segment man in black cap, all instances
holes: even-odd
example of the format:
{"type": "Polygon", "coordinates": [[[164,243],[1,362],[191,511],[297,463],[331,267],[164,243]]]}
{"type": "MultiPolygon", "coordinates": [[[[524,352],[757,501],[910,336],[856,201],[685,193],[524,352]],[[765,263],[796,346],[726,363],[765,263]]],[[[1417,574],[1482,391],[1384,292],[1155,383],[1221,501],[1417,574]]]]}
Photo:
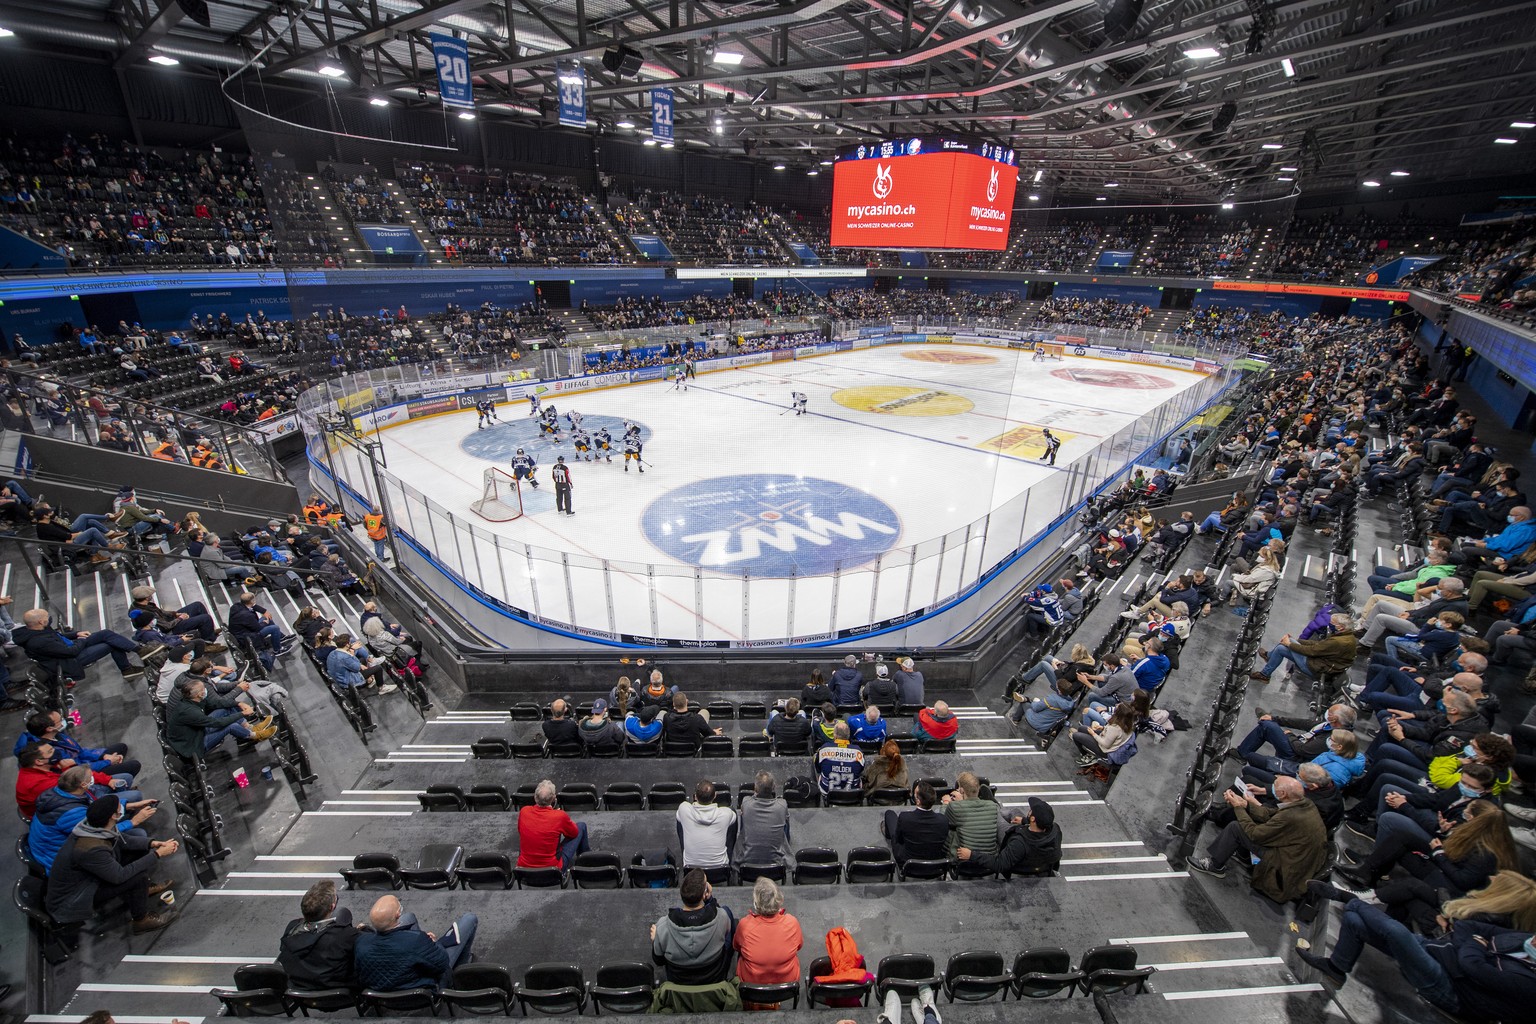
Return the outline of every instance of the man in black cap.
{"type": "Polygon", "coordinates": [[[171,888],[171,881],[151,882],[150,877],[159,859],[178,852],[177,841],[151,841],[145,836],[120,833],[116,827],[123,814],[118,796],[108,794],[93,801],[55,859],[49,873],[46,901],[47,912],[58,922],[76,922],[88,920],[95,910],[114,898],[123,897],[132,918],[132,931],[137,934],[167,927],[175,915],[149,913],[149,898],[171,888]]]}
{"type": "Polygon", "coordinates": [[[1045,799],[1031,797],[1028,802],[1030,814],[1013,816],[998,853],[990,855],[972,851],[964,847],[956,848],[956,857],[962,861],[969,861],[982,873],[1000,872],[1006,879],[1016,874],[1046,876],[1058,870],[1061,857],[1061,831],[1055,822],[1053,809],[1045,799]]]}

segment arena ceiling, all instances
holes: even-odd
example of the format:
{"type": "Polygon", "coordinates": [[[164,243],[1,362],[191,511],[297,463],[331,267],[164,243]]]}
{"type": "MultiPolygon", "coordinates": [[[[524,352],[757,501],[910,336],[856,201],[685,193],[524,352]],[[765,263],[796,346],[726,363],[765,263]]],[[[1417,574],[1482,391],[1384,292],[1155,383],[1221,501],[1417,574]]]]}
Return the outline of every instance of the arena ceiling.
{"type": "Polygon", "coordinates": [[[269,80],[308,80],[413,107],[438,103],[428,32],[451,32],[468,40],[480,117],[550,123],[559,62],[579,60],[586,69],[591,125],[601,131],[647,133],[651,86],[675,89],[678,144],[810,168],[841,147],[870,138],[959,133],[1013,147],[1028,179],[1041,169],[1043,186],[1082,193],[1110,189],[1159,198],[1277,195],[1293,190],[1358,186],[1405,172],[1416,182],[1523,173],[1536,169],[1536,131],[1510,127],[1536,121],[1536,75],[1530,0],[1175,0],[510,0],[207,0],[207,26],[195,21],[196,0],[51,0],[47,4],[0,0],[0,26],[43,45],[104,51],[121,67],[158,57],[227,77],[243,66],[269,80]],[[628,45],[644,59],[637,76],[620,77],[604,69],[601,57],[614,44],[628,45]],[[317,70],[349,50],[360,56],[361,81],[326,79],[317,70]]]}

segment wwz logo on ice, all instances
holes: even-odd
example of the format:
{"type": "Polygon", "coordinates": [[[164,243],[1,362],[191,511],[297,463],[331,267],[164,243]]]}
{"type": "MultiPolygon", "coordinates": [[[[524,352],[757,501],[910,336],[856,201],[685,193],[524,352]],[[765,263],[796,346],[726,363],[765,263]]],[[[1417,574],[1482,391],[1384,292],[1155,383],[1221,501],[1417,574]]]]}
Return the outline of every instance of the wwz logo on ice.
{"type": "Polygon", "coordinates": [[[873,495],[834,481],[783,474],[763,474],[718,478],[684,486],[658,499],[643,513],[643,528],[649,541],[670,557],[699,567],[743,571],[754,576],[780,577],[822,574],[870,562],[895,545],[901,527],[895,509],[873,495]]]}

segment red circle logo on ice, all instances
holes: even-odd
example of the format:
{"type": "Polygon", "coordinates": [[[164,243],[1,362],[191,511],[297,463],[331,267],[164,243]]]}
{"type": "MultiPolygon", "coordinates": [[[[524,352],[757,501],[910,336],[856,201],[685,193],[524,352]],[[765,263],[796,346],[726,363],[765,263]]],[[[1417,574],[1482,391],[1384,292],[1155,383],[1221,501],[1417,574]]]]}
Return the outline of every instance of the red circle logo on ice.
{"type": "Polygon", "coordinates": [[[653,501],[641,515],[642,528],[649,542],[669,558],[689,565],[758,577],[811,576],[852,569],[877,558],[897,544],[901,529],[898,513],[880,498],[845,484],[829,480],[785,474],[751,474],[708,479],[678,488],[653,501]]]}
{"type": "Polygon", "coordinates": [[[1064,367],[1050,371],[1052,376],[1062,380],[1102,387],[1130,390],[1156,390],[1177,387],[1175,383],[1164,378],[1147,373],[1089,367],[1064,367]]]}
{"type": "Polygon", "coordinates": [[[938,350],[921,349],[901,352],[903,357],[914,361],[951,364],[984,364],[997,362],[997,357],[990,355],[950,349],[938,350]]]}

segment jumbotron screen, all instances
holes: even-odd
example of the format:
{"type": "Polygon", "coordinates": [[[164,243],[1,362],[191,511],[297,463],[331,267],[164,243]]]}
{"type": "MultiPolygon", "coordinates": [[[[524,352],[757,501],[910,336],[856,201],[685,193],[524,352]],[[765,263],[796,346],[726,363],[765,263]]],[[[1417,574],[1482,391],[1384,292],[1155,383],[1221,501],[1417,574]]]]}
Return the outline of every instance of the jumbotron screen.
{"type": "Polygon", "coordinates": [[[862,145],[839,154],[834,165],[831,240],[833,247],[1004,250],[1007,245],[1017,177],[1013,151],[991,144],[945,139],[914,138],[862,145]]]}

